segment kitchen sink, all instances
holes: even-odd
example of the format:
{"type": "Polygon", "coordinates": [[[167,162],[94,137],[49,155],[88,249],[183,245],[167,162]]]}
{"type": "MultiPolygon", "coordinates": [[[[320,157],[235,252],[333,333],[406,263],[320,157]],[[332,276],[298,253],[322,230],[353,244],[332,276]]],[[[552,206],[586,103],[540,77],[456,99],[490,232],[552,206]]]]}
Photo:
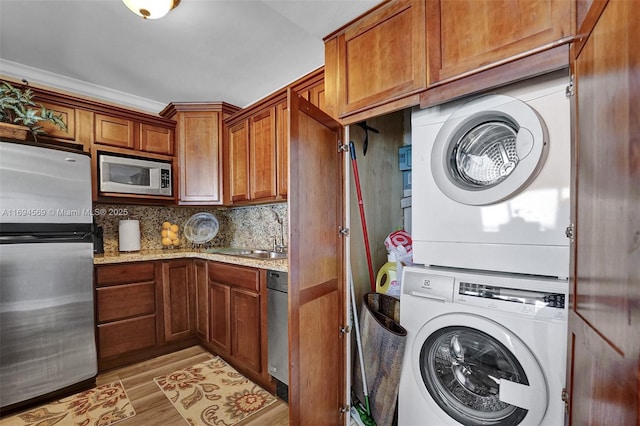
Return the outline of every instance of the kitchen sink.
{"type": "Polygon", "coordinates": [[[213,248],[205,250],[207,253],[211,253],[227,255],[244,257],[258,259],[271,260],[286,259],[288,253],[269,250],[259,249],[228,248],[213,248]]]}

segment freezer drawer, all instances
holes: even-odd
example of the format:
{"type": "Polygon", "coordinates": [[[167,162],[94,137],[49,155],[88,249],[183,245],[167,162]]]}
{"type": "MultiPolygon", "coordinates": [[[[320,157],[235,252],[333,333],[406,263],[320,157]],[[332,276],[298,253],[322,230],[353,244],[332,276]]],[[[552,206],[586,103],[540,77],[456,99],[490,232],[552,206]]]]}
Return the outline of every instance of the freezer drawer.
{"type": "Polygon", "coordinates": [[[97,366],[94,327],[94,310],[92,272],[93,266],[93,244],[81,242],[75,243],[14,244],[0,244],[0,358],[0,405],[4,407],[52,392],[91,378],[97,374],[97,366]]]}

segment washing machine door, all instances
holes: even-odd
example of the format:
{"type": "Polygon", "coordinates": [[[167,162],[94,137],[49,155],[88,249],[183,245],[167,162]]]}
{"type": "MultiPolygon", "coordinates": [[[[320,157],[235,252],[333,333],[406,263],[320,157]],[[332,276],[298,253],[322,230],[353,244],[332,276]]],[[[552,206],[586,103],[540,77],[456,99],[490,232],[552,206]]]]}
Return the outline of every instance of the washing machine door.
{"type": "Polygon", "coordinates": [[[431,163],[433,177],[440,190],[452,200],[469,205],[488,205],[513,197],[532,182],[544,164],[548,149],[548,132],[542,119],[529,105],[513,97],[502,95],[487,95],[468,102],[450,116],[437,134],[432,150],[431,163]]]}
{"type": "Polygon", "coordinates": [[[415,377],[427,403],[433,405],[433,411],[441,415],[443,424],[484,425],[539,425],[548,407],[548,394],[546,381],[541,368],[533,354],[519,338],[500,325],[487,318],[471,314],[447,314],[436,317],[430,321],[418,332],[412,348],[412,361],[415,377]]]}

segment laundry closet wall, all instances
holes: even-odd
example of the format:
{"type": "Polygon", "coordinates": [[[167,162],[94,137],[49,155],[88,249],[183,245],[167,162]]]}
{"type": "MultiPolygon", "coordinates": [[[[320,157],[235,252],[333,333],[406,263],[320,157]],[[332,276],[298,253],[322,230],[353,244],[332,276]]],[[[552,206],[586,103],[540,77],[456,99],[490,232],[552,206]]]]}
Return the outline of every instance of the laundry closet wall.
{"type": "MultiPolygon", "coordinates": [[[[364,130],[356,125],[349,126],[349,139],[354,142],[363,201],[374,275],[387,260],[387,252],[383,242],[390,232],[403,227],[403,213],[400,203],[403,193],[402,173],[398,169],[398,150],[410,136],[405,129],[410,129],[410,114],[404,110],[366,120],[367,126],[374,128],[380,133],[369,131],[367,154],[363,155],[364,130]]],[[[351,261],[358,309],[360,309],[363,295],[371,290],[364,240],[352,165],[350,166],[350,239],[351,261]]]]}

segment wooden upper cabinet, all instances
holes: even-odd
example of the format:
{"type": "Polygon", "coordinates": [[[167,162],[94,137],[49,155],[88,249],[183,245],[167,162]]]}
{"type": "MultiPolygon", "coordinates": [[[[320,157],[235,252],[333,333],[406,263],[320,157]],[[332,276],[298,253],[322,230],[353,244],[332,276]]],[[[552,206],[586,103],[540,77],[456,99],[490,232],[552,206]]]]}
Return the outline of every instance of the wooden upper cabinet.
{"type": "Polygon", "coordinates": [[[100,114],[95,114],[95,142],[97,143],[124,148],[135,149],[135,136],[134,121],[126,119],[100,114]]]}
{"type": "MultiPolygon", "coordinates": [[[[394,0],[379,7],[352,24],[325,39],[325,79],[327,112],[335,117],[341,117],[418,93],[426,87],[426,63],[425,0],[394,0]]],[[[407,106],[417,103],[417,98],[402,106],[407,106]]]]}
{"type": "Polygon", "coordinates": [[[326,106],[324,72],[324,67],[321,67],[304,76],[297,81],[293,83],[289,86],[303,98],[319,108],[325,110],[326,106]]]}
{"type": "Polygon", "coordinates": [[[287,198],[288,193],[289,159],[289,146],[288,139],[289,135],[288,131],[289,127],[289,119],[288,114],[287,103],[286,101],[276,105],[276,148],[277,170],[277,196],[283,198],[287,198]]]}
{"type": "Polygon", "coordinates": [[[565,0],[439,0],[426,2],[429,75],[429,85],[480,71],[489,67],[552,47],[556,43],[567,43],[566,37],[571,36],[573,29],[572,2],[565,0]]]}
{"type": "Polygon", "coordinates": [[[250,196],[251,200],[272,199],[276,197],[276,114],[275,107],[271,107],[249,118],[249,124],[250,131],[249,142],[250,152],[249,150],[250,166],[249,170],[250,178],[250,196]]]}
{"type": "Polygon", "coordinates": [[[195,203],[206,203],[217,204],[222,203],[222,149],[220,112],[203,111],[201,112],[189,112],[179,113],[177,122],[179,151],[178,150],[179,173],[179,200],[182,204],[195,203]]]}
{"type": "Polygon", "coordinates": [[[173,129],[145,124],[144,123],[140,125],[140,150],[142,151],[168,155],[174,155],[174,133],[173,129]]]}
{"type": "Polygon", "coordinates": [[[225,152],[226,176],[225,187],[228,187],[227,194],[229,204],[230,203],[250,200],[249,183],[249,127],[248,120],[244,120],[239,123],[229,128],[225,152]]]}
{"type": "Polygon", "coordinates": [[[38,107],[41,105],[48,109],[52,110],[57,115],[61,117],[67,128],[66,132],[52,123],[43,121],[39,123],[46,134],[42,136],[46,138],[48,142],[68,142],[82,145],[84,151],[89,152],[94,139],[94,113],[91,111],[67,102],[62,96],[46,96],[46,100],[41,99],[42,95],[38,94],[36,98],[36,103],[38,107]]]}
{"type": "Polygon", "coordinates": [[[176,130],[176,140],[178,163],[178,203],[184,205],[218,205],[223,203],[223,152],[224,118],[239,109],[235,106],[220,102],[213,103],[173,103],[160,113],[163,116],[175,119],[177,123],[176,130]]]}
{"type": "Polygon", "coordinates": [[[48,102],[39,102],[39,104],[53,111],[55,115],[60,116],[67,127],[67,132],[52,123],[47,121],[41,121],[39,124],[45,132],[47,136],[60,139],[75,141],[76,139],[76,133],[75,120],[76,108],[56,104],[48,102]]]}

